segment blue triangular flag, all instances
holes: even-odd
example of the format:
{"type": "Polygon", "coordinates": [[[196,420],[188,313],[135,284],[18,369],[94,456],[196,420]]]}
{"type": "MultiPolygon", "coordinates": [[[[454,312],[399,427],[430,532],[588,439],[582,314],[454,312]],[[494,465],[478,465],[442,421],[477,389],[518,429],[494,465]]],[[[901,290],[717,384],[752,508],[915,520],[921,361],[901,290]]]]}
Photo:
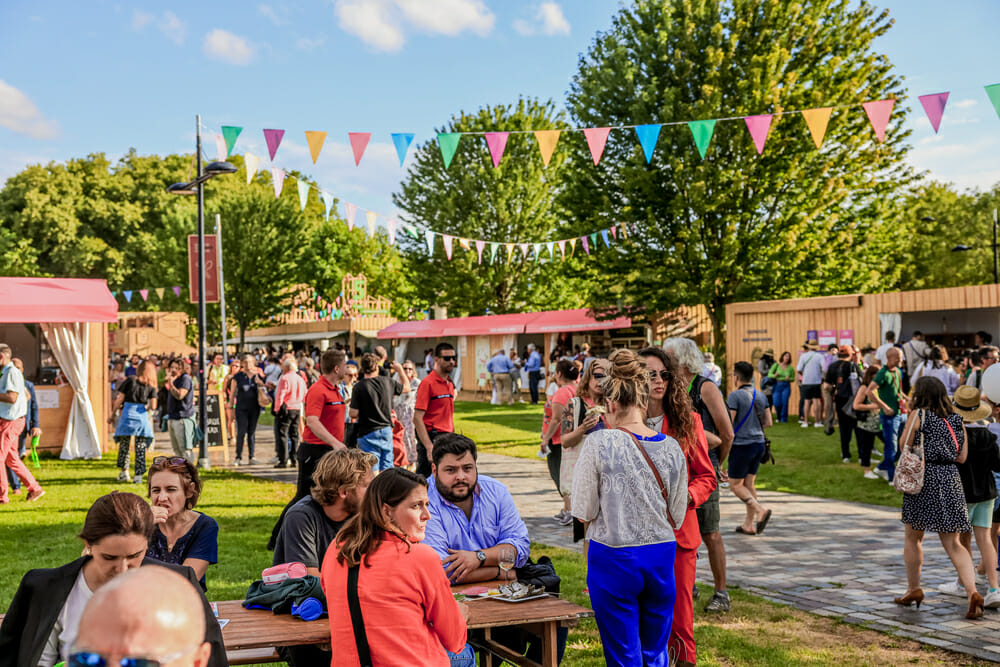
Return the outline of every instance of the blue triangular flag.
{"type": "Polygon", "coordinates": [[[130,302],[132,297],[133,291],[131,290],[125,290],[124,289],[123,294],[128,302],[130,302]]]}
{"type": "Polygon", "coordinates": [[[433,255],[434,251],[434,240],[435,232],[431,230],[425,230],[425,236],[429,254],[433,255]]]}
{"type": "Polygon", "coordinates": [[[391,136],[397,152],[401,166],[403,165],[409,145],[410,145],[414,137],[414,133],[393,133],[391,136]]]}
{"type": "Polygon", "coordinates": [[[326,218],[328,221],[333,203],[334,198],[332,194],[325,191],[321,191],[320,196],[324,204],[326,212],[326,218]]]}
{"type": "Polygon", "coordinates": [[[651,161],[661,128],[660,124],[648,124],[646,125],[639,125],[634,128],[648,163],[651,161]]]}
{"type": "Polygon", "coordinates": [[[606,247],[610,247],[609,237],[608,230],[606,229],[601,231],[601,236],[606,246],[606,247]]]}

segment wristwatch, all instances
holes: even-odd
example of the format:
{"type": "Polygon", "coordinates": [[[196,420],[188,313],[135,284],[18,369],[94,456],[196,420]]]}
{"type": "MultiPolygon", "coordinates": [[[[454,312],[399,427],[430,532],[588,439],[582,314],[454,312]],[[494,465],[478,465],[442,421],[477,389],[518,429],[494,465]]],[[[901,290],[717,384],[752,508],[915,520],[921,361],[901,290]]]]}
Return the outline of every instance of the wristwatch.
{"type": "Polygon", "coordinates": [[[481,567],[485,564],[487,557],[483,550],[476,550],[475,554],[479,561],[479,567],[481,567]]]}

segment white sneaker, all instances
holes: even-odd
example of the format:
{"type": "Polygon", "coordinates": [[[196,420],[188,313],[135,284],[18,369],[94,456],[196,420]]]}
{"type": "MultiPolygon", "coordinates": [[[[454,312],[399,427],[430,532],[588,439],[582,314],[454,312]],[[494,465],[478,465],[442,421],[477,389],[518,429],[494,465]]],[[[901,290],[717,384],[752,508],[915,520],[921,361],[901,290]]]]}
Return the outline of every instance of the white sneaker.
{"type": "Polygon", "coordinates": [[[129,481],[129,477],[126,471],[125,470],[121,470],[118,476],[117,481],[122,482],[127,482],[129,481]]]}
{"type": "Polygon", "coordinates": [[[817,428],[824,428],[824,426],[821,422],[818,422],[813,424],[813,426],[817,428]]]}
{"type": "Polygon", "coordinates": [[[876,468],[875,471],[876,475],[886,481],[889,481],[888,472],[882,469],[880,469],[876,468]]]}
{"type": "Polygon", "coordinates": [[[873,470],[869,470],[864,473],[863,477],[867,479],[879,479],[879,475],[873,470]]]}
{"type": "Polygon", "coordinates": [[[241,461],[240,459],[236,459],[233,464],[235,466],[233,467],[238,467],[242,465],[244,465],[241,461]]]}
{"type": "Polygon", "coordinates": [[[987,592],[984,598],[984,607],[987,608],[996,609],[1000,608],[1000,590],[995,590],[997,591],[987,592]]]}
{"type": "Polygon", "coordinates": [[[271,465],[278,463],[280,459],[276,456],[268,460],[267,463],[271,465]]]}
{"type": "Polygon", "coordinates": [[[848,457],[846,457],[842,459],[842,462],[846,464],[847,464],[851,463],[851,459],[848,457]]]}
{"type": "Polygon", "coordinates": [[[938,587],[938,591],[947,595],[951,595],[959,597],[966,597],[966,591],[965,589],[958,580],[953,580],[938,587]]]}
{"type": "Polygon", "coordinates": [[[143,476],[141,475],[137,475],[133,478],[132,482],[135,484],[140,484],[140,486],[143,482],[143,476]]]}
{"type": "Polygon", "coordinates": [[[883,453],[878,450],[873,448],[871,454],[871,456],[881,458],[883,458],[883,453]]]}
{"type": "Polygon", "coordinates": [[[807,422],[799,422],[801,427],[804,428],[808,428],[808,426],[809,426],[807,422]]]}

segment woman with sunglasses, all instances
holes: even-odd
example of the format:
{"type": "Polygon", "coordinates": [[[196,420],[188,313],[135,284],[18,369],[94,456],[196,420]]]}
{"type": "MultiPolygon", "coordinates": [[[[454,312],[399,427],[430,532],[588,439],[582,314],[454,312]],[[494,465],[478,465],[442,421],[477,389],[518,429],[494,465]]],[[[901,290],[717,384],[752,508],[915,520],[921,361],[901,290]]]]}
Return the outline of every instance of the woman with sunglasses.
{"type": "Polygon", "coordinates": [[[178,457],[155,457],[148,478],[148,489],[155,526],[149,541],[147,556],[165,562],[190,567],[195,573],[203,590],[207,590],[205,577],[208,566],[218,562],[218,524],[214,519],[193,509],[197,503],[202,487],[196,467],[185,459],[178,457]]]}
{"type": "Polygon", "coordinates": [[[86,604],[96,590],[116,576],[134,568],[148,566],[169,568],[187,579],[202,601],[205,615],[206,637],[212,649],[209,667],[224,667],[227,662],[221,630],[190,568],[179,567],[154,560],[146,556],[149,537],[154,530],[154,517],[150,506],[137,494],[113,492],[97,499],[89,509],[79,536],[86,546],[81,557],[61,567],[28,571],[22,579],[0,627],[0,667],[36,666],[49,667],[66,660],[76,637],[81,615],[86,604]]]}

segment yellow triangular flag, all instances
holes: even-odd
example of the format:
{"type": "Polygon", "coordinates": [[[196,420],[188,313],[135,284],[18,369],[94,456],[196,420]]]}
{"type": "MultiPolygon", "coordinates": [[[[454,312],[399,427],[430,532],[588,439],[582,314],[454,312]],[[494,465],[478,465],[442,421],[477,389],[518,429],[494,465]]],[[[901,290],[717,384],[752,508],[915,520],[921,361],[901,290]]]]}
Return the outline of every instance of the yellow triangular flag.
{"type": "Polygon", "coordinates": [[[577,238],[574,238],[570,239],[571,250],[571,254],[575,253],[575,248],[577,240],[577,238]]]}
{"type": "Polygon", "coordinates": [[[548,166],[561,132],[558,130],[547,130],[545,131],[535,131],[534,133],[539,145],[539,148],[544,165],[548,166]]]}
{"type": "Polygon", "coordinates": [[[512,260],[513,253],[515,248],[514,244],[505,244],[507,250],[508,258],[508,262],[509,264],[512,260]]]}
{"type": "Polygon", "coordinates": [[[817,149],[821,148],[832,111],[832,107],[825,107],[806,110],[802,111],[801,113],[811,134],[817,149]]]}
{"type": "Polygon", "coordinates": [[[459,239],[459,243],[460,247],[467,251],[471,251],[470,241],[467,239],[459,239]]]}
{"type": "Polygon", "coordinates": [[[246,151],[245,156],[245,161],[247,173],[247,182],[249,185],[257,171],[260,162],[260,158],[246,151]]]}
{"type": "Polygon", "coordinates": [[[155,291],[159,299],[162,300],[164,295],[165,289],[165,288],[160,287],[162,288],[155,288],[155,291]]]}
{"type": "Polygon", "coordinates": [[[305,131],[305,134],[314,165],[315,164],[323,146],[327,135],[327,131],[305,131]]]}

